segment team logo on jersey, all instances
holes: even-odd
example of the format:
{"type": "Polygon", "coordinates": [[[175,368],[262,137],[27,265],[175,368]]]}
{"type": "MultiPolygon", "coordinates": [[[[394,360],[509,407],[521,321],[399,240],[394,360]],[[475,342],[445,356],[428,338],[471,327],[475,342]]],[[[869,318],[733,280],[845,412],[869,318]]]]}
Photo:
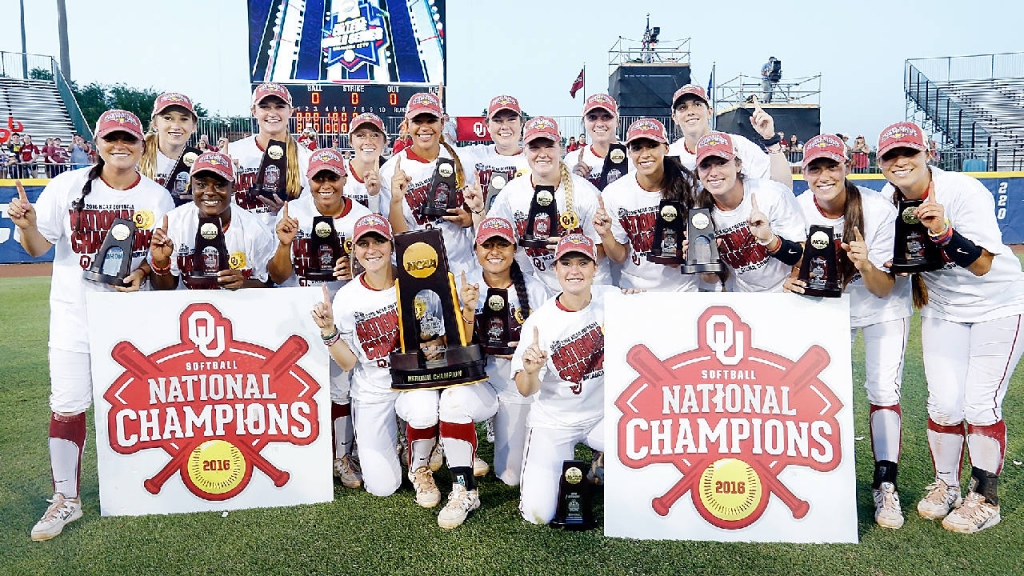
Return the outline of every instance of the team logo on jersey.
{"type": "Polygon", "coordinates": [[[246,256],[244,252],[232,252],[229,257],[228,260],[230,268],[234,270],[239,270],[247,268],[247,261],[246,256]]]}
{"type": "Polygon", "coordinates": [[[138,210],[133,217],[133,221],[137,229],[148,229],[152,227],[155,222],[155,217],[153,212],[149,210],[138,210]]]}
{"type": "Polygon", "coordinates": [[[635,345],[625,357],[638,376],[613,402],[622,414],[617,421],[619,458],[626,467],[638,469],[653,465],[673,465],[683,476],[663,495],[653,500],[652,509],[663,517],[679,499],[689,493],[697,511],[710,525],[732,531],[748,526],[762,517],[772,493],[799,519],[805,517],[811,506],[788,489],[778,476],[789,466],[805,467],[819,473],[835,470],[843,459],[838,414],[845,406],[819,376],[832,362],[828,352],[815,344],[795,360],[752,345],[752,330],[732,308],[716,305],[703,313],[696,324],[698,348],[660,359],[643,344],[635,345]]]}
{"type": "Polygon", "coordinates": [[[154,495],[177,473],[190,493],[206,501],[226,501],[246,489],[256,467],[280,488],[290,480],[290,472],[278,468],[260,452],[271,442],[307,446],[319,437],[317,405],[313,398],[321,386],[297,363],[309,351],[307,342],[294,334],[275,350],[234,338],[232,321],[211,304],[190,304],[180,315],[179,342],[147,354],[126,340],[115,345],[110,356],[125,369],[102,396],[112,406],[107,417],[109,444],[118,454],[133,454],[144,450],[163,449],[171,459],[142,485],[154,495]]]}

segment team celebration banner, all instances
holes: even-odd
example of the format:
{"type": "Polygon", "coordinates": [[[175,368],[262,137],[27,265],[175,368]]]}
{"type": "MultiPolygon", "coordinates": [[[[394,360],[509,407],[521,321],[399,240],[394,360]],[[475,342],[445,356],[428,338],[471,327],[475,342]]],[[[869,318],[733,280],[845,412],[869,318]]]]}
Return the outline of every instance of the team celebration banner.
{"type": "Polygon", "coordinates": [[[331,501],[333,497],[328,372],[328,354],[308,313],[323,293],[314,288],[282,288],[273,290],[143,292],[132,294],[108,293],[89,294],[88,303],[101,511],[103,515],[136,515],[281,506],[331,501]]]}
{"type": "Polygon", "coordinates": [[[606,454],[605,535],[617,537],[725,541],[793,542],[858,542],[852,415],[852,385],[848,299],[803,298],[792,294],[652,293],[610,297],[606,304],[605,397],[606,454]]]}

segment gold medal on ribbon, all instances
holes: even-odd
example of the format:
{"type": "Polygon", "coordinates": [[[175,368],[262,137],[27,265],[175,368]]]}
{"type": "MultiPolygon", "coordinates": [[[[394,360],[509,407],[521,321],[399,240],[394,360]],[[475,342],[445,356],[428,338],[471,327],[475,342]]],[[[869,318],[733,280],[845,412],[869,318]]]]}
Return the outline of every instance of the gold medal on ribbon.
{"type": "Polygon", "coordinates": [[[559,216],[559,221],[563,229],[567,231],[571,231],[575,229],[579,226],[579,219],[576,213],[571,210],[567,210],[559,216]]]}

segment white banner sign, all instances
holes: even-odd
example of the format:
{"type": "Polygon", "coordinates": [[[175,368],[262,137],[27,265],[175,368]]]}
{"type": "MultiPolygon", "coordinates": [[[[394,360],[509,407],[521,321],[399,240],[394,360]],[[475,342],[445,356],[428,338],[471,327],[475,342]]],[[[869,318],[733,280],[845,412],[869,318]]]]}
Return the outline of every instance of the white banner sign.
{"type": "Polygon", "coordinates": [[[782,542],[858,542],[852,415],[853,410],[848,299],[812,299],[789,294],[649,294],[609,297],[606,306],[606,380],[605,535],[645,539],[782,542]]]}
{"type": "Polygon", "coordinates": [[[328,372],[328,355],[308,311],[323,296],[318,288],[280,288],[228,291],[189,291],[89,294],[88,304],[101,511],[103,515],[134,515],[268,507],[331,501],[333,497],[328,372]]]}

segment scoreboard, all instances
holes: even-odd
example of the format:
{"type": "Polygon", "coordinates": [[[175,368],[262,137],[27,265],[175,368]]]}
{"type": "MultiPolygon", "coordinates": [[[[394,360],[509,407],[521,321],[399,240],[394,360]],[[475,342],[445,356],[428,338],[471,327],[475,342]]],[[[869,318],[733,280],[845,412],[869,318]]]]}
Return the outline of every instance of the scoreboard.
{"type": "Polygon", "coordinates": [[[293,116],[299,129],[312,125],[318,134],[347,134],[349,120],[360,113],[371,112],[384,118],[404,116],[406,104],[413,94],[421,92],[437,92],[437,87],[405,84],[364,84],[307,83],[285,85],[291,94],[294,110],[293,116]]]}

